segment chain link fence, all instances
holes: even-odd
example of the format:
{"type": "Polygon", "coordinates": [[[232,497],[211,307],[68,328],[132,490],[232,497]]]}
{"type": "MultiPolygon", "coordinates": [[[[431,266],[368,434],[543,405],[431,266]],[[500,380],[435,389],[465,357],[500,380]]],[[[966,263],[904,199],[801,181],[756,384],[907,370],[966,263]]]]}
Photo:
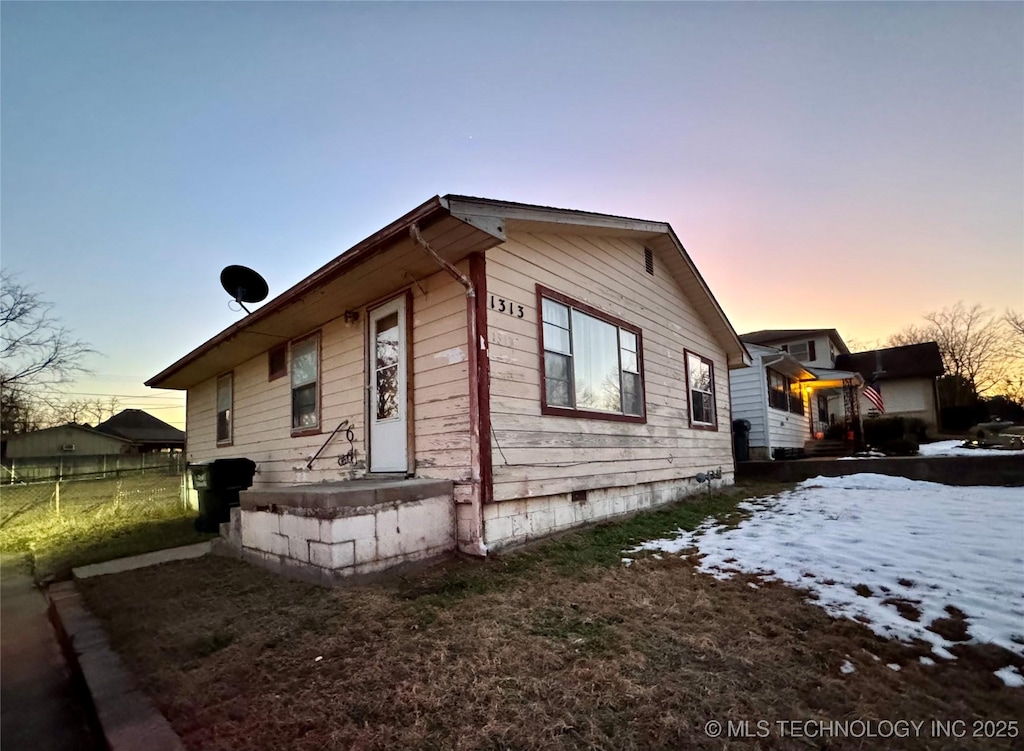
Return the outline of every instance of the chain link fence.
{"type": "Polygon", "coordinates": [[[187,475],[183,462],[160,466],[74,474],[27,481],[6,471],[0,490],[0,548],[5,552],[29,552],[58,541],[71,539],[92,540],[117,537],[140,527],[177,520],[193,515],[186,502],[187,475]]]}

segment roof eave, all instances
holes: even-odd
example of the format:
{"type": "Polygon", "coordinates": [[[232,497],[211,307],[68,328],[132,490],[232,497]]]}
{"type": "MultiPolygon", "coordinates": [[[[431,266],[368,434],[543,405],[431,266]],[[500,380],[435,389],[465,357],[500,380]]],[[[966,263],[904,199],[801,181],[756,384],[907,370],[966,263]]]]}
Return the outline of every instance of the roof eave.
{"type": "Polygon", "coordinates": [[[388,246],[391,242],[407,233],[411,225],[421,223],[439,213],[446,212],[445,200],[435,196],[338,256],[260,308],[222,331],[144,383],[147,387],[181,389],[185,387],[164,385],[172,377],[187,366],[213,350],[239,333],[300,299],[311,290],[345,273],[351,268],[365,261],[388,246]]]}

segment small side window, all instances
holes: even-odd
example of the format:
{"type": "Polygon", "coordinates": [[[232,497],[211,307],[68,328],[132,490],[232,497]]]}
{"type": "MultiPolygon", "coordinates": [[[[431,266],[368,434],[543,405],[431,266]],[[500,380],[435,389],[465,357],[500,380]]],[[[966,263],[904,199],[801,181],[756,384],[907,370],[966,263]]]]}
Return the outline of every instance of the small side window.
{"type": "Polygon", "coordinates": [[[282,344],[268,351],[268,380],[271,381],[278,379],[287,375],[288,370],[287,359],[287,344],[282,344]]]}
{"type": "Polygon", "coordinates": [[[717,415],[714,390],[715,386],[713,364],[711,360],[695,353],[686,351],[685,356],[691,427],[702,429],[717,429],[717,415]]]}
{"type": "Polygon", "coordinates": [[[218,444],[231,444],[233,436],[233,373],[227,373],[217,378],[216,401],[216,440],[218,444]]]}
{"type": "Polygon", "coordinates": [[[316,430],[319,426],[319,334],[315,334],[300,341],[292,343],[291,350],[292,430],[297,431],[316,430]]]}

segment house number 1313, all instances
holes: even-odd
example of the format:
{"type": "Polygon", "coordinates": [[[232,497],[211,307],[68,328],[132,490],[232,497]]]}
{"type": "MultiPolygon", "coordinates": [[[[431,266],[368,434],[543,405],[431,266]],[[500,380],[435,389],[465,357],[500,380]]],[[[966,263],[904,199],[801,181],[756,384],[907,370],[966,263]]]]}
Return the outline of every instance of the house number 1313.
{"type": "Polygon", "coordinates": [[[515,304],[502,298],[496,298],[493,294],[490,297],[490,307],[502,313],[506,313],[521,319],[524,317],[524,310],[523,305],[515,304]]]}

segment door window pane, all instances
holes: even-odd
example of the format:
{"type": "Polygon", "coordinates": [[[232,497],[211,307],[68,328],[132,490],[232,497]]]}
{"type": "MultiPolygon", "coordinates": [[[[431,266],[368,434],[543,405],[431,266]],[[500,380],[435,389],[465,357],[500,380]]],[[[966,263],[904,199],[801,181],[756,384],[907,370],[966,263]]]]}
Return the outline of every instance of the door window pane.
{"type": "Polygon", "coordinates": [[[376,334],[375,338],[376,354],[376,368],[381,368],[396,364],[398,360],[399,334],[398,327],[398,315],[397,311],[380,319],[376,323],[376,334]]]}
{"type": "Polygon", "coordinates": [[[396,418],[399,416],[398,389],[399,366],[395,364],[376,370],[376,394],[377,398],[376,409],[376,419],[381,420],[396,418]]]}
{"type": "Polygon", "coordinates": [[[400,339],[399,322],[399,313],[395,311],[376,320],[374,324],[375,368],[374,378],[375,398],[374,412],[377,420],[397,419],[400,415],[399,382],[400,376],[399,355],[400,339]]]}

